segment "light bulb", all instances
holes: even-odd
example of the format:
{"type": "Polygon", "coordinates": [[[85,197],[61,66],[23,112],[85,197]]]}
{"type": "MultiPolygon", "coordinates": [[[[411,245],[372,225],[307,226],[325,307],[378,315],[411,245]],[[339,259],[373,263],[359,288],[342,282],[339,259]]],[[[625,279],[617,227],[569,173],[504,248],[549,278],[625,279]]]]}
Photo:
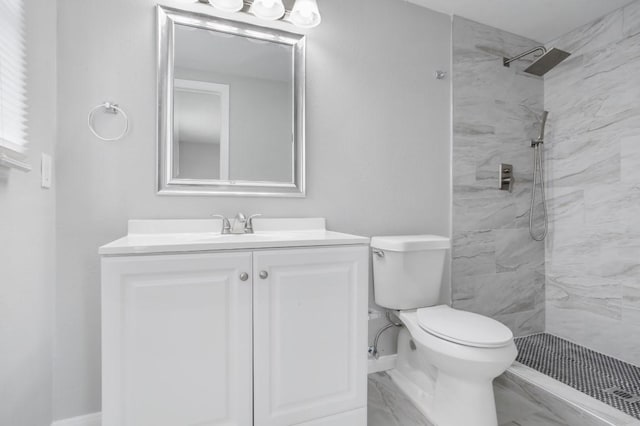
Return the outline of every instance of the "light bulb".
{"type": "Polygon", "coordinates": [[[289,17],[290,21],[297,26],[305,28],[313,28],[320,24],[321,20],[321,15],[320,15],[316,0],[296,0],[296,1],[289,17]]]}
{"type": "Polygon", "coordinates": [[[241,10],[244,6],[244,0],[209,0],[209,3],[216,8],[226,12],[237,12],[241,10]]]}
{"type": "Polygon", "coordinates": [[[282,0],[254,0],[249,11],[260,18],[268,20],[277,20],[281,18],[285,13],[285,8],[283,4],[282,0]]]}

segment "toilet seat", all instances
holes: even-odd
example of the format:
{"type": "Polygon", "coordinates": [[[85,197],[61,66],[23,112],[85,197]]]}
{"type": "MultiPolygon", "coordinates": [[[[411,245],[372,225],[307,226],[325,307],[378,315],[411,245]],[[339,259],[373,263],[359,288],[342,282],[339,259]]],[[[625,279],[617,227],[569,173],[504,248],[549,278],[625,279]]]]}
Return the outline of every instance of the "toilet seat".
{"type": "Polygon", "coordinates": [[[428,333],[445,340],[462,345],[480,348],[497,348],[506,346],[512,341],[513,337],[511,330],[501,323],[488,317],[473,313],[454,309],[446,305],[418,309],[416,313],[420,327],[428,333]]]}

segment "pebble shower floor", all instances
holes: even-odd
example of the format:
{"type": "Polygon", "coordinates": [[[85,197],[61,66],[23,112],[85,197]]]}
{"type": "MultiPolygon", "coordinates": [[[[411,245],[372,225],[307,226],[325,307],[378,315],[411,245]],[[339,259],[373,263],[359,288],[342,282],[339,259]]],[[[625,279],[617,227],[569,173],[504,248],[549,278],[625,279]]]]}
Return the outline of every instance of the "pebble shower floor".
{"type": "Polygon", "coordinates": [[[519,352],[517,361],[622,411],[640,420],[640,368],[549,334],[538,334],[514,339],[519,352]]]}

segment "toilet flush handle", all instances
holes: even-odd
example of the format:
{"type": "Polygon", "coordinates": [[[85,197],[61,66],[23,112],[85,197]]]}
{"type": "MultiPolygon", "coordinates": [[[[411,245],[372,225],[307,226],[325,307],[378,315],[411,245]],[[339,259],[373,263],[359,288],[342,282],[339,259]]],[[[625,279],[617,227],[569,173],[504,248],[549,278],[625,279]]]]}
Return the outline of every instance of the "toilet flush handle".
{"type": "Polygon", "coordinates": [[[372,250],[373,254],[377,255],[380,258],[384,258],[385,256],[385,255],[384,251],[376,248],[373,248],[372,250]]]}

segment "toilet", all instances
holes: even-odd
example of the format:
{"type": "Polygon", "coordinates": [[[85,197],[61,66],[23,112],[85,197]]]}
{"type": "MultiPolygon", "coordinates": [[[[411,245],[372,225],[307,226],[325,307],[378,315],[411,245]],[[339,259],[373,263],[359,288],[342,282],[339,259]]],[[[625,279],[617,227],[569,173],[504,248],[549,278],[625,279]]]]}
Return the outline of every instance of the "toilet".
{"type": "Polygon", "coordinates": [[[497,426],[497,420],[492,381],[512,364],[517,354],[512,332],[503,324],[485,316],[459,310],[440,304],[440,290],[446,255],[451,243],[448,238],[430,235],[375,237],[371,239],[373,258],[373,279],[376,305],[395,311],[403,325],[398,338],[398,355],[396,367],[387,372],[398,386],[430,421],[439,426],[497,426]]]}

